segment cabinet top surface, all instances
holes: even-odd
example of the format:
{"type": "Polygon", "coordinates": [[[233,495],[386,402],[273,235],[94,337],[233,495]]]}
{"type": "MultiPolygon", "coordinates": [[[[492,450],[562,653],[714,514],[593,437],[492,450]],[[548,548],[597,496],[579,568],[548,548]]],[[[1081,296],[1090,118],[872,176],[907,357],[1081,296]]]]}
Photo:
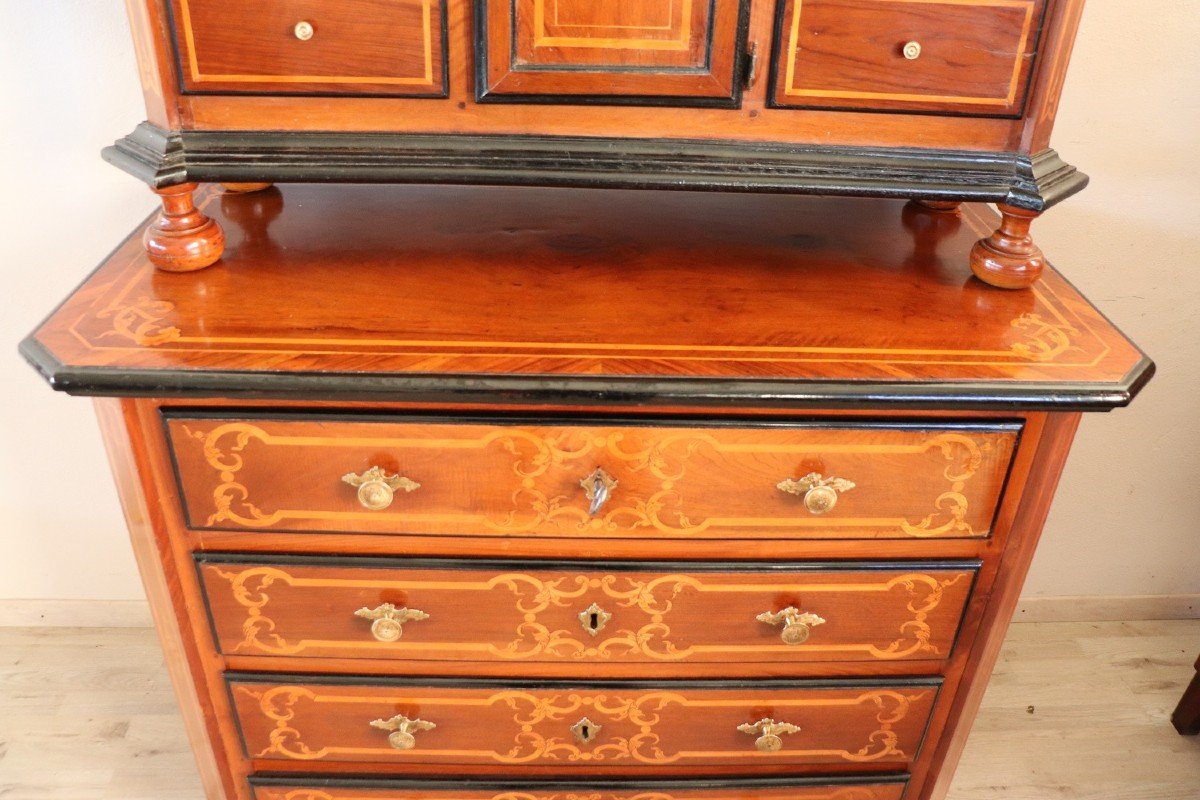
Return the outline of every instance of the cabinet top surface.
{"type": "Polygon", "coordinates": [[[895,201],[672,192],[406,186],[292,186],[246,195],[205,193],[201,207],[224,226],[228,244],[221,263],[195,274],[157,272],[147,260],[136,231],[22,346],[25,356],[61,390],[79,394],[171,396],[251,396],[312,399],[725,405],[1109,408],[1127,403],[1153,372],[1153,364],[1052,268],[1032,291],[995,290],[970,277],[967,253],[995,225],[986,207],[965,205],[958,214],[935,213],[895,201]]]}

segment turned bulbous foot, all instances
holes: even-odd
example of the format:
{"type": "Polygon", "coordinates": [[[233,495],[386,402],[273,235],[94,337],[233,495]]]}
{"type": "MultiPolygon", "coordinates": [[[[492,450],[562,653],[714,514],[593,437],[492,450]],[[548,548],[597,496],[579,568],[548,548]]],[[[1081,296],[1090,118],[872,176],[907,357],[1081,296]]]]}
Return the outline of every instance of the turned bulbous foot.
{"type": "Polygon", "coordinates": [[[237,194],[259,192],[270,188],[275,184],[268,182],[254,182],[252,183],[221,183],[221,185],[226,192],[237,194]]]}
{"type": "Polygon", "coordinates": [[[1039,216],[1038,212],[1002,205],[998,207],[1002,215],[1001,225],[993,234],[975,244],[970,254],[970,266],[975,276],[988,284],[1005,289],[1019,289],[1031,287],[1042,275],[1045,263],[1042,251],[1033,241],[1029,232],[1032,221],[1039,216]]]}
{"type": "Polygon", "coordinates": [[[221,227],[195,207],[192,193],[198,187],[194,182],[153,189],[162,199],[164,210],[145,232],[143,240],[150,261],[159,269],[171,272],[189,272],[206,268],[219,260],[224,250],[225,238],[221,227]]]}
{"type": "Polygon", "coordinates": [[[926,200],[928,199],[916,199],[912,201],[914,204],[927,210],[947,213],[957,211],[960,205],[959,201],[926,200]]]}

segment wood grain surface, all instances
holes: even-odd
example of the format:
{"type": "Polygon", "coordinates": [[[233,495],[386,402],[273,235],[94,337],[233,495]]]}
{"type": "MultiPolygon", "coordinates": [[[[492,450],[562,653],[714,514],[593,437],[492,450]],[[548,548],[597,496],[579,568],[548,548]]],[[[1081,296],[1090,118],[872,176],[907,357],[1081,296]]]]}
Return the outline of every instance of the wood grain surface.
{"type": "Polygon", "coordinates": [[[1019,432],[1018,426],[943,427],[811,426],[736,427],[560,425],[483,420],[469,424],[344,417],[306,419],[170,416],[166,422],[190,528],[231,530],[352,531],[504,537],[742,539],[987,538],[1019,432]],[[366,509],[346,476],[366,475],[373,468],[409,481],[410,490],[397,489],[386,509],[366,509]],[[814,514],[801,487],[785,492],[780,484],[813,475],[852,482],[854,487],[833,491],[830,510],[814,514]],[[591,514],[587,481],[599,469],[616,482],[604,504],[591,514]]]}
{"type": "Polygon", "coordinates": [[[692,404],[806,405],[895,400],[934,403],[1123,405],[1151,371],[1142,354],[1051,268],[1031,291],[998,291],[970,277],[966,255],[993,224],[972,205],[947,215],[887,201],[679,193],[430,187],[288,187],[247,195],[208,196],[202,207],[226,229],[226,253],[219,265],[189,276],[156,273],[137,241],[124,244],[26,344],[26,353],[66,391],[254,392],[328,399],[385,394],[388,400],[484,398],[512,402],[534,385],[557,398],[650,401],[687,397],[692,404]]]}
{"type": "Polygon", "coordinates": [[[950,656],[974,577],[972,569],[929,569],[914,565],[875,569],[833,568],[790,571],[782,564],[763,571],[699,571],[681,563],[676,574],[588,567],[548,570],[534,562],[498,567],[468,562],[382,566],[341,566],[337,560],[284,561],[205,560],[198,564],[219,647],[227,654],[416,661],[500,662],[520,670],[532,662],[585,666],[598,663],[641,663],[661,677],[677,662],[720,664],[724,675],[737,676],[741,662],[866,662],[867,671],[876,663],[903,660],[942,662],[950,656]],[[354,613],[388,604],[424,614],[401,624],[399,638],[379,637],[371,618],[354,613]],[[785,644],[782,626],[757,617],[788,608],[815,615],[821,620],[805,626],[807,640],[785,644]]]}

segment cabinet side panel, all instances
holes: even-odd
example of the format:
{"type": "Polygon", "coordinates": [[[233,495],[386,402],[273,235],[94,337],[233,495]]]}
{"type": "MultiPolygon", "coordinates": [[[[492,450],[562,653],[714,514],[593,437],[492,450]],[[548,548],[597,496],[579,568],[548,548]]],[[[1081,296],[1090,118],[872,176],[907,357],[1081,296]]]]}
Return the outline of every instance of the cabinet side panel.
{"type": "Polygon", "coordinates": [[[1084,6],[1085,0],[1057,0],[1052,8],[1040,51],[1033,89],[1026,111],[1026,123],[1020,146],[1020,152],[1037,153],[1048,148],[1059,105],[1074,44],[1084,6]]]}
{"type": "Polygon", "coordinates": [[[981,625],[973,641],[964,641],[970,652],[962,684],[952,702],[946,727],[925,767],[928,775],[915,774],[910,796],[915,800],[943,800],[946,796],[991,675],[994,669],[1010,622],[1015,612],[1026,576],[1038,543],[1081,416],[1077,413],[1046,414],[1033,464],[1022,482],[1026,489],[1013,520],[1008,541],[981,625]]]}
{"type": "Polygon", "coordinates": [[[154,491],[144,444],[143,431],[136,418],[136,401],[105,398],[93,401],[129,531],[133,549],[187,733],[195,756],[207,800],[244,800],[245,782],[223,756],[218,714],[212,704],[197,642],[197,635],[206,636],[203,631],[196,631],[187,613],[173,551],[161,514],[162,505],[154,491]]]}
{"type": "Polygon", "coordinates": [[[178,106],[177,78],[169,33],[164,17],[164,8],[155,0],[126,0],[126,6],[146,109],[148,121],[164,129],[173,130],[182,127],[178,106]]]}

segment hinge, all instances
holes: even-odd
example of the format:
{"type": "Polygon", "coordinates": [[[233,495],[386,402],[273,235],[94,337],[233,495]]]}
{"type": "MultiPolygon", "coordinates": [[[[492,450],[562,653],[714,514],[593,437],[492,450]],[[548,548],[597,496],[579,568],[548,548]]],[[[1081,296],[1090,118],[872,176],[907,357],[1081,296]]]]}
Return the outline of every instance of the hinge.
{"type": "Polygon", "coordinates": [[[749,47],[745,55],[743,78],[743,88],[748,89],[752,88],[757,76],[758,50],[756,42],[752,42],[749,47]]]}

